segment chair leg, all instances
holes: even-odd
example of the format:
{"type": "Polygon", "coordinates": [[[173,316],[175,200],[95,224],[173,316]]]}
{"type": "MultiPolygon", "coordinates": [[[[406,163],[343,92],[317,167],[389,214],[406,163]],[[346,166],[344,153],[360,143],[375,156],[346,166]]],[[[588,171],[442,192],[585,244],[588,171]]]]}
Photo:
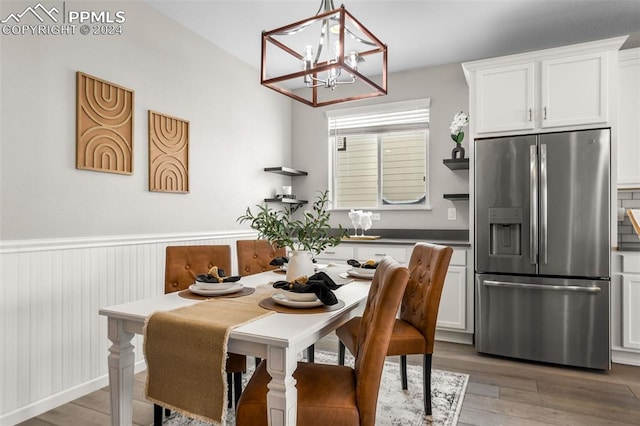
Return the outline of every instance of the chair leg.
{"type": "Polygon", "coordinates": [[[339,348],[338,361],[339,365],[344,365],[345,361],[345,346],[340,340],[339,342],[339,348]]]}
{"type": "Polygon", "coordinates": [[[233,381],[233,374],[231,373],[227,373],[227,387],[228,399],[227,397],[228,403],[228,408],[231,408],[233,403],[233,387],[232,389],[233,381]]]}
{"type": "Polygon", "coordinates": [[[234,403],[236,408],[237,408],[238,402],[242,392],[242,372],[235,372],[237,373],[233,373],[234,389],[234,403]]]}
{"type": "Polygon", "coordinates": [[[163,422],[163,407],[159,405],[155,404],[154,405],[154,418],[153,425],[156,426],[161,426],[163,422]]]}
{"type": "Polygon", "coordinates": [[[307,348],[307,361],[310,363],[314,363],[315,355],[315,347],[316,346],[312,345],[307,348]]]}
{"type": "Polygon", "coordinates": [[[400,358],[401,381],[402,388],[403,390],[407,390],[408,388],[407,373],[407,356],[405,355],[401,355],[400,358]]]}
{"type": "Polygon", "coordinates": [[[432,415],[431,392],[431,381],[432,359],[432,354],[424,354],[423,367],[423,382],[424,402],[424,406],[426,415],[432,415]]]}

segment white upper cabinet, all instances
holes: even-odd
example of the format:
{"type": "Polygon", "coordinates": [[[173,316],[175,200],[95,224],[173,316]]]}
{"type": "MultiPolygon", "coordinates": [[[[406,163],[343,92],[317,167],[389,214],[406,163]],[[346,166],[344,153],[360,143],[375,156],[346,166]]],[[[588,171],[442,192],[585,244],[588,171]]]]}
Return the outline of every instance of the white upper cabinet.
{"type": "Polygon", "coordinates": [[[473,134],[481,134],[509,132],[551,131],[566,127],[609,123],[611,69],[617,67],[617,51],[627,37],[612,39],[465,63],[463,67],[470,89],[470,115],[473,134]]]}
{"type": "Polygon", "coordinates": [[[542,116],[541,127],[554,127],[604,123],[608,122],[608,88],[609,84],[608,71],[609,66],[607,53],[597,52],[578,56],[541,61],[541,98],[542,116]]]}
{"type": "Polygon", "coordinates": [[[619,55],[619,81],[620,85],[619,102],[618,162],[618,188],[640,188],[640,48],[621,51],[619,55]]]}
{"type": "Polygon", "coordinates": [[[476,126],[477,132],[507,131],[534,128],[533,112],[534,108],[535,63],[530,63],[478,70],[476,77],[477,92],[476,97],[476,126]]]}

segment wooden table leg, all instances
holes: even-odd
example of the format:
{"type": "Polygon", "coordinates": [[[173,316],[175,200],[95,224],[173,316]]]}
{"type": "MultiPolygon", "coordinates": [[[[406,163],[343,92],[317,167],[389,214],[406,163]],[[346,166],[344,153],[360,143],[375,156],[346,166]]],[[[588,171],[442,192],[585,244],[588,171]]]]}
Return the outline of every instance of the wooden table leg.
{"type": "Polygon", "coordinates": [[[289,348],[269,346],[268,350],[267,365],[267,370],[271,377],[271,381],[268,385],[267,401],[268,417],[269,426],[295,426],[297,419],[297,395],[296,382],[292,375],[297,366],[297,354],[289,348]]]}
{"type": "Polygon", "coordinates": [[[130,342],[135,334],[124,332],[124,320],[108,318],[108,337],[112,344],[109,350],[108,361],[112,426],[128,426],[132,424],[133,387],[135,355],[133,351],[134,347],[130,342]]]}

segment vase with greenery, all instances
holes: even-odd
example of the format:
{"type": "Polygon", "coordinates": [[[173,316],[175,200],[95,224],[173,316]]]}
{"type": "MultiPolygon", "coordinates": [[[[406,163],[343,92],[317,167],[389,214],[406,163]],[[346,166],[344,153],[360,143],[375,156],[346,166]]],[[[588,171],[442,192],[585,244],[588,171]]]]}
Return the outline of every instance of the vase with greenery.
{"type": "Polygon", "coordinates": [[[336,246],[346,234],[346,230],[340,224],[336,232],[331,232],[331,227],[329,223],[330,214],[326,209],[328,202],[328,190],[319,194],[309,210],[302,212],[301,218],[296,218],[292,209],[275,210],[266,205],[257,205],[258,210],[255,214],[249,207],[245,213],[236,220],[240,223],[248,223],[250,227],[258,232],[260,238],[266,239],[277,248],[285,247],[291,251],[291,258],[287,270],[287,281],[293,275],[313,275],[313,265],[310,258],[318,254],[328,247],[336,246]],[[309,260],[300,268],[290,263],[294,258],[302,262],[304,257],[309,260]]]}

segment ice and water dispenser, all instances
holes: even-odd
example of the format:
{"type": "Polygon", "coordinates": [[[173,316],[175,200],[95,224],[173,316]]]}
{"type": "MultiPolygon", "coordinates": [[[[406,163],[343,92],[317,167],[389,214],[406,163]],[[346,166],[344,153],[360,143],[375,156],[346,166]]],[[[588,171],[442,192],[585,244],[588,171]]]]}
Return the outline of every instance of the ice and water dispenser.
{"type": "Polygon", "coordinates": [[[502,256],[503,255],[521,255],[521,234],[523,227],[523,219],[522,208],[512,207],[506,208],[489,208],[490,244],[490,255],[502,256]]]}

